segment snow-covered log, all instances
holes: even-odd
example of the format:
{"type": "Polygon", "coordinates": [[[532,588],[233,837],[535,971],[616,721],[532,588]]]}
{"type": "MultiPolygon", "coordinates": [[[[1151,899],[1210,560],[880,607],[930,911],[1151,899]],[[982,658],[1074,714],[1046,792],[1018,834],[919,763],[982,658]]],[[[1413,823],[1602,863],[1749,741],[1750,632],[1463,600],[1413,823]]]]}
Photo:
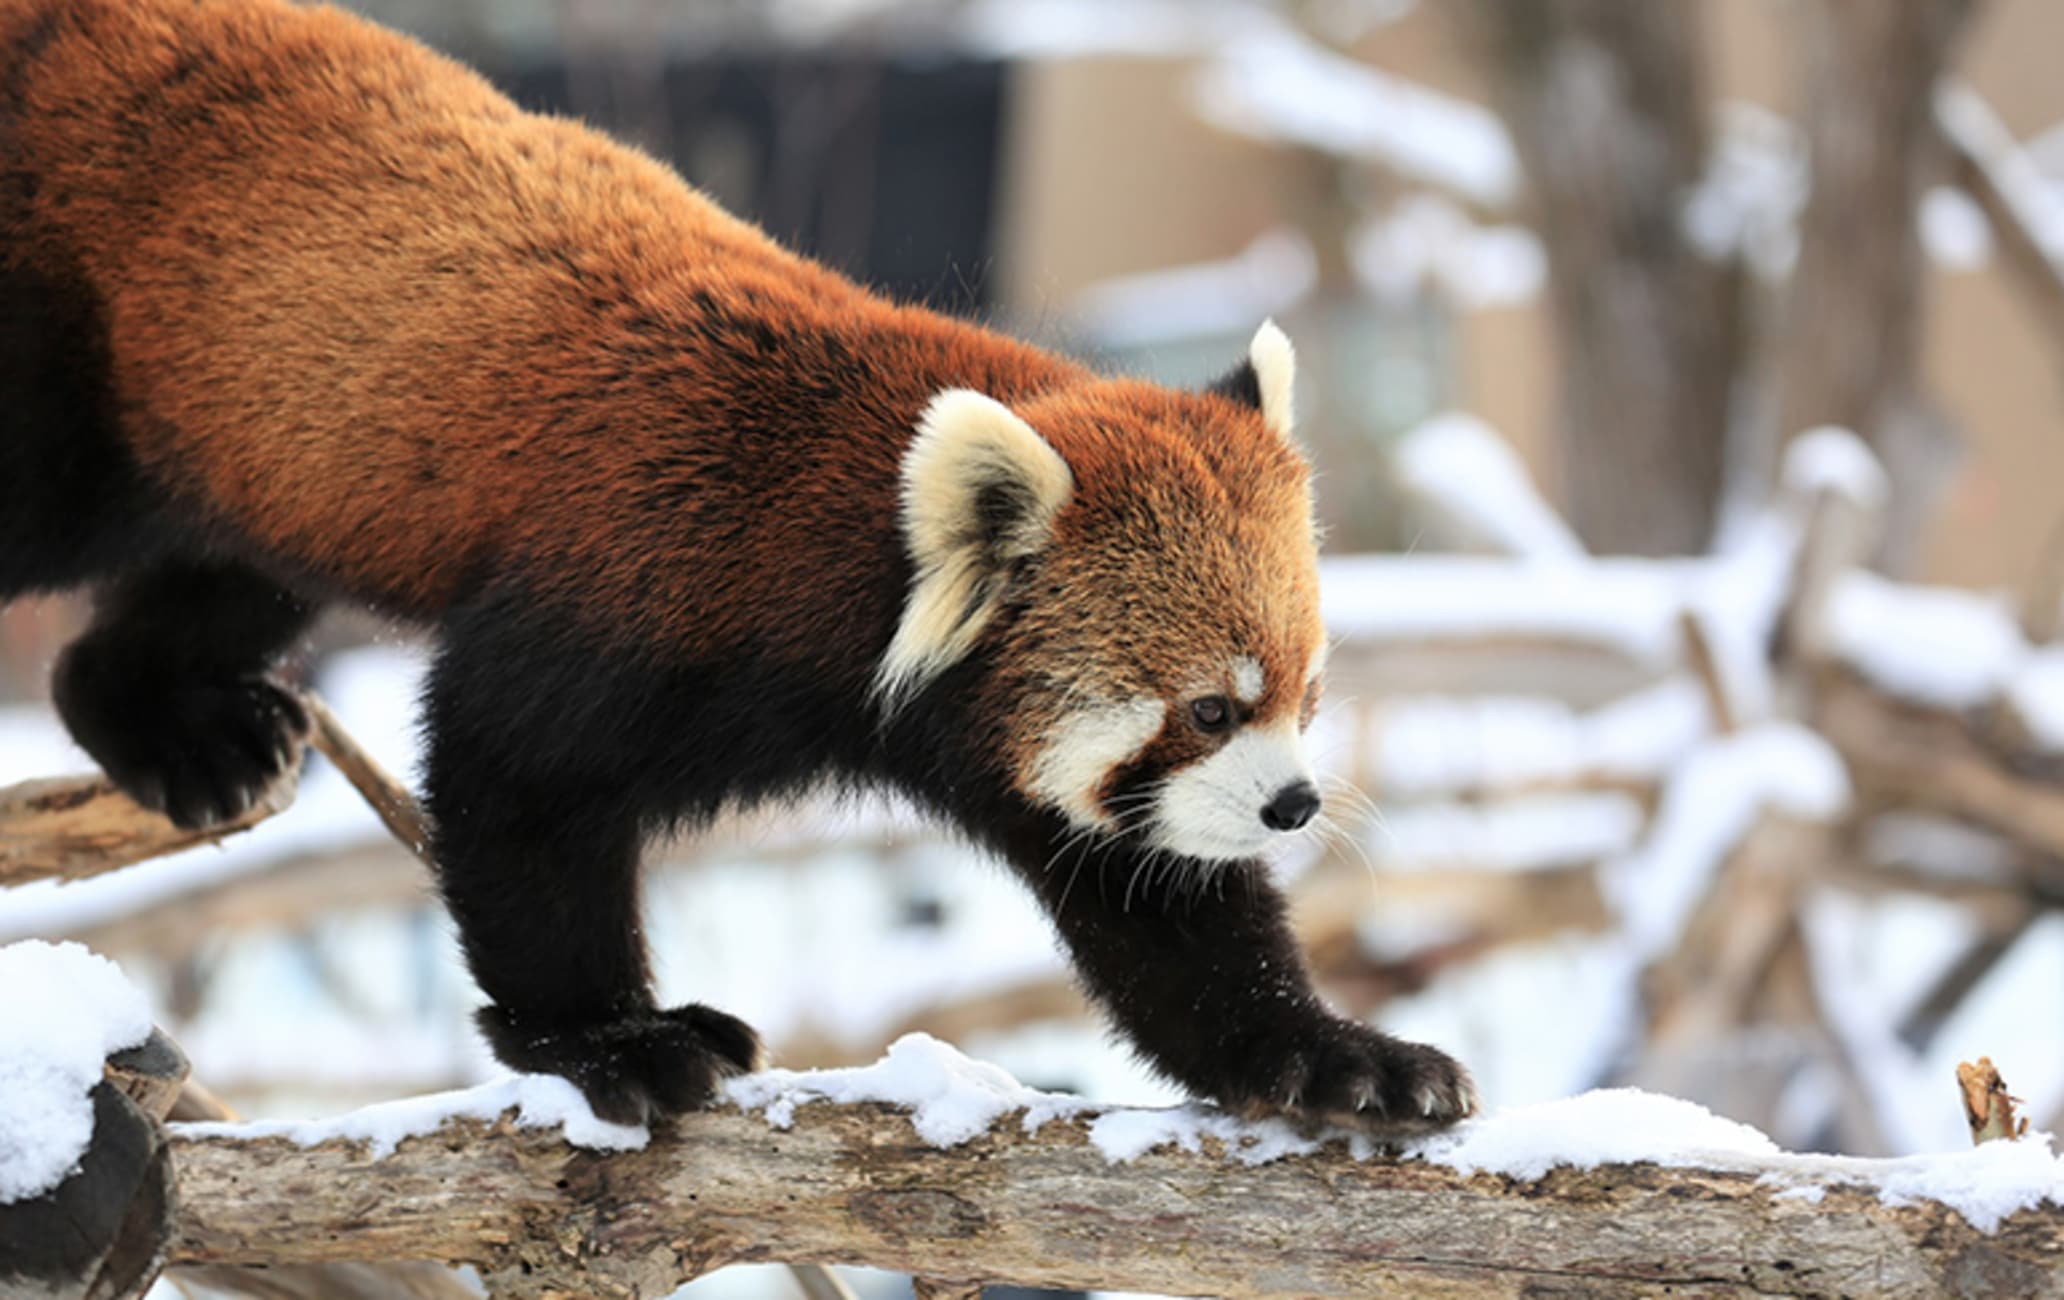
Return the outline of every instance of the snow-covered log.
{"type": "Polygon", "coordinates": [[[1415,1158],[1357,1157],[1343,1143],[1279,1152],[1285,1138],[1201,1111],[1063,1114],[1034,1128],[1000,1117],[944,1150],[919,1137],[910,1116],[879,1102],[776,1104],[781,1129],[750,1109],[694,1114],[638,1150],[604,1154],[570,1148],[558,1132],[475,1118],[450,1119],[379,1156],[338,1137],[304,1146],[292,1136],[175,1129],[171,1142],[179,1207],[170,1257],[176,1263],[260,1265],[431,1256],[476,1265],[496,1296],[662,1295],[683,1280],[735,1261],[772,1259],[872,1265],[937,1278],[1206,1295],[1646,1295],[1679,1285],[1704,1295],[2064,1295],[2064,1211],[2047,1202],[2009,1212],[1997,1189],[2019,1177],[2055,1178],[2055,1161],[2040,1143],[2009,1143],[1913,1162],[1766,1155],[1738,1142],[1691,1168],[1641,1162],[1607,1139],[1619,1105],[1632,1142],[1691,1113],[1690,1143],[1750,1132],[1662,1098],[1619,1092],[1479,1121],[1472,1136],[1435,1140],[1415,1158]],[[1962,1209],[1928,1199],[1930,1182],[1964,1188],[1962,1209]]]}

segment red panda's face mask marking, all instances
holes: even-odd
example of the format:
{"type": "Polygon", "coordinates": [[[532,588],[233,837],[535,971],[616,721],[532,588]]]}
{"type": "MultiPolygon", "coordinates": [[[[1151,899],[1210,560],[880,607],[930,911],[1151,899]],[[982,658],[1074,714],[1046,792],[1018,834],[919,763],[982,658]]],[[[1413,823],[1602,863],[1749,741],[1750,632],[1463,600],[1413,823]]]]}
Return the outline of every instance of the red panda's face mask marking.
{"type": "Polygon", "coordinates": [[[1233,396],[1185,394],[1118,380],[1044,396],[1015,411],[971,392],[945,393],[930,405],[904,463],[903,524],[914,576],[899,630],[877,673],[877,693],[890,710],[980,644],[995,665],[985,709],[1020,791],[1091,833],[1137,835],[1154,848],[1207,861],[1246,858],[1311,822],[1319,797],[1301,734],[1315,702],[1323,652],[1307,465],[1289,439],[1290,345],[1271,324],[1257,335],[1233,396]]]}

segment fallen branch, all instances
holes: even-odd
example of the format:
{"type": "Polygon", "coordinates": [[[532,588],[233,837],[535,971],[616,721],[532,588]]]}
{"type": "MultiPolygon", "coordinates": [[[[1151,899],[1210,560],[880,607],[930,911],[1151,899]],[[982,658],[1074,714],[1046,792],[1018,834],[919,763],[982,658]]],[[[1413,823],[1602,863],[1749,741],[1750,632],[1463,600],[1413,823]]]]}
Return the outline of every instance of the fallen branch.
{"type": "Polygon", "coordinates": [[[203,830],[183,830],[161,814],[136,805],[102,776],[84,776],[32,781],[0,789],[0,888],[47,879],[83,879],[235,835],[284,810],[293,800],[296,782],[291,774],[274,783],[250,809],[228,824],[203,830]]]}
{"type": "Polygon", "coordinates": [[[688,1116],[641,1151],[602,1155],[569,1148],[556,1132],[456,1120],[378,1160],[338,1141],[305,1148],[275,1137],[172,1135],[179,1207],[170,1258],[174,1264],[282,1265],[371,1258],[434,1257],[476,1265],[496,1296],[653,1295],[730,1262],[775,1258],[868,1265],[934,1278],[1219,1296],[1424,1294],[1513,1295],[1556,1289],[1596,1296],[1647,1295],[1677,1285],[1708,1295],[1938,1295],[1960,1278],[1996,1279],[2017,1296],[2064,1296],[2064,1210],[2018,1212],[1988,1236],[1939,1203],[1885,1205],[1872,1187],[1829,1185],[1819,1199],[1785,1195],[1762,1174],[1797,1180],[1816,1157],[1747,1158],[1733,1169],[1664,1169],[1644,1164],[1554,1169],[1535,1182],[1390,1159],[1355,1160],[1338,1147],[1256,1166],[1204,1151],[1157,1150],[1115,1170],[1088,1138],[1088,1119],[1053,1120],[1029,1135],[1008,1121],[950,1151],[923,1145],[903,1113],[881,1105],[808,1104],[785,1132],[735,1109],[688,1116]]]}
{"type": "Polygon", "coordinates": [[[1859,795],[1870,805],[1941,812],[1996,832],[2053,860],[2064,855],[2064,786],[2045,776],[2017,771],[2013,756],[1999,752],[1967,718],[1891,698],[1843,670],[1831,668],[1823,672],[1814,722],[1841,754],[1859,795]]]}
{"type": "MultiPolygon", "coordinates": [[[[35,780],[0,789],[0,888],[46,879],[79,880],[230,837],[287,809],[298,791],[299,765],[272,784],[248,811],[224,825],[200,830],[181,829],[164,816],[134,803],[102,774],[35,780]]],[[[335,764],[396,837],[421,859],[428,853],[427,827],[410,793],[357,743],[320,699],[305,692],[301,698],[312,719],[310,744],[335,764]]]]}
{"type": "Polygon", "coordinates": [[[1960,1063],[1955,1070],[1961,1098],[1974,1143],[2022,1138],[2028,1131],[2028,1119],[2017,1117],[2016,1106],[2020,1100],[2010,1095],[1999,1072],[1989,1057],[1981,1057],[1974,1063],[1960,1063]]]}
{"type": "Polygon", "coordinates": [[[1933,106],[1934,123],[1948,154],[1952,179],[1982,210],[2014,284],[2022,291],[2032,312],[2055,343],[2064,341],[2064,268],[2046,242],[2045,232],[2054,229],[2060,213],[2047,181],[1985,99],[1966,83],[1949,78],[1936,88],[1933,106]]]}
{"type": "Polygon", "coordinates": [[[310,745],[329,759],[368,803],[393,836],[421,860],[429,862],[430,836],[427,821],[412,794],[353,739],[326,704],[318,696],[304,692],[300,699],[311,720],[310,745]]]}

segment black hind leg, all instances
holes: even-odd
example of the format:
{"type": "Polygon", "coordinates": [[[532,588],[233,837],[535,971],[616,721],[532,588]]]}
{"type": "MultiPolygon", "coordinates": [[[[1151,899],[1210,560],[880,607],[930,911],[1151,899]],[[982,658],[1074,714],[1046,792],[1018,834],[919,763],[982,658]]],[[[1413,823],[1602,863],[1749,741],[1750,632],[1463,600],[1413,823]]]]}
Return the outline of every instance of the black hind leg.
{"type": "Polygon", "coordinates": [[[52,688],[58,708],[73,737],[129,796],[191,829],[230,820],[249,808],[270,782],[290,764],[309,723],[297,698],[266,674],[271,664],[305,629],[314,611],[309,604],[252,570],[232,565],[181,564],[155,567],[112,580],[99,591],[93,623],[59,660],[52,688]]]}
{"type": "MultiPolygon", "coordinates": [[[[62,590],[136,567],[167,544],[153,498],[119,435],[112,413],[105,334],[99,300],[82,275],[40,273],[9,263],[10,223],[0,196],[0,603],[24,593],[62,590]]],[[[0,159],[7,156],[6,140],[0,137],[0,159]]]]}
{"type": "Polygon", "coordinates": [[[426,695],[426,792],[440,882],[474,977],[491,1000],[477,1019],[499,1059],[517,1070],[556,1073],[578,1085],[599,1117],[628,1124],[712,1104],[723,1078],[758,1067],[761,1046],[750,1027],[726,1013],[696,1004],[662,1009],[651,993],[637,877],[645,828],[665,821],[653,774],[669,771],[667,739],[698,732],[665,704],[670,694],[650,681],[613,672],[607,659],[534,615],[524,620],[471,611],[452,619],[426,695]]]}

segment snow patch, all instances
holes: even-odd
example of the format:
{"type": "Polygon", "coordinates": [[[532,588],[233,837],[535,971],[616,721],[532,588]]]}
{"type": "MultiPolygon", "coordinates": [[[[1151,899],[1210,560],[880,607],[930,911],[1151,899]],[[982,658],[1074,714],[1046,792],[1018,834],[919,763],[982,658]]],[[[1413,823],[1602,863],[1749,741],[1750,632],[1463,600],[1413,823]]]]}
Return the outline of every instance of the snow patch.
{"type": "Polygon", "coordinates": [[[1051,1119],[1077,1114],[1087,1107],[1080,1099],[1028,1088],[994,1064],[972,1060],[944,1042],[920,1032],[899,1037],[879,1063],[865,1067],[812,1071],[770,1070],[728,1081],[724,1097],[740,1109],[761,1111],[774,1128],[791,1127],[797,1106],[820,1101],[842,1104],[881,1102],[910,1109],[914,1129],[930,1146],[955,1147],[985,1132],[1002,1116],[1022,1110],[1026,1131],[1033,1131],[1051,1119]]]}
{"type": "Polygon", "coordinates": [[[1646,818],[1639,802],[1627,794],[1604,793],[1513,796],[1486,803],[1450,802],[1391,809],[1374,828],[1373,855],[1385,871],[1435,871],[1455,867],[1519,872],[1569,866],[1628,851],[1637,842],[1646,818]]]}
{"type": "Polygon", "coordinates": [[[1090,1125],[1090,1139],[1109,1164],[1127,1163],[1161,1147],[1172,1146],[1190,1153],[1201,1152],[1204,1138],[1215,1139],[1229,1157],[1248,1165],[1268,1163],[1286,1156],[1312,1153],[1322,1145],[1318,1139],[1303,1137],[1285,1120],[1246,1121],[1203,1106],[1193,1104],[1162,1110],[1118,1110],[1099,1115],[1090,1125]]]}
{"type": "Polygon", "coordinates": [[[242,1140],[282,1138],[304,1147],[339,1141],[366,1145],[371,1158],[385,1158],[405,1140],[433,1133],[453,1118],[492,1122],[513,1109],[519,1128],[560,1128],[573,1146],[605,1151],[642,1150],[650,1139],[645,1127],[614,1124],[597,1118],[578,1089],[564,1078],[548,1075],[520,1075],[470,1088],[375,1104],[329,1119],[175,1123],[167,1126],[174,1134],[196,1138],[215,1137],[242,1140]]]}
{"type": "Polygon", "coordinates": [[[1194,96],[1199,114],[1217,127],[1251,138],[1300,145],[1330,154],[1365,159],[1493,208],[1508,206],[1520,189],[1518,164],[1509,137],[1491,109],[1412,83],[1316,45],[1284,24],[1258,28],[1250,39],[1226,43],[1195,83],[1194,96]]]}
{"type": "Polygon", "coordinates": [[[1359,224],[1350,237],[1349,257],[1358,278],[1379,300],[1408,304],[1431,287],[1465,308],[1484,309],[1533,303],[1543,291],[1547,277],[1546,255],[1538,236],[1521,225],[1481,225],[1459,206],[1435,194],[1415,194],[1400,200],[1382,215],[1359,224]]]}
{"type": "Polygon", "coordinates": [[[954,15],[963,45],[971,52],[1009,60],[1074,59],[1108,57],[1170,58],[1197,55],[1274,29],[1281,21],[1252,5],[1221,0],[1069,0],[973,0],[954,15]]]}
{"type": "Polygon", "coordinates": [[[1309,239],[1293,229],[1279,228],[1263,232],[1239,253],[1229,259],[1147,271],[1105,279],[1080,292],[1071,308],[1081,325],[1099,344],[1109,347],[1142,346],[1174,335],[1245,334],[1260,320],[1287,313],[1307,295],[1317,280],[1317,258],[1309,239]]]}
{"type": "Polygon", "coordinates": [[[1973,270],[1981,268],[1989,262],[1993,249],[1990,223],[1983,210],[1963,190],[1939,184],[1927,190],[1918,207],[1918,231],[1923,248],[1933,263],[1952,270],[1973,270]]]}
{"type": "Polygon", "coordinates": [[[1335,637],[1379,641],[1526,635],[1594,643],[1617,649],[1638,661],[1659,666],[1676,662],[1682,643],[1677,618],[1686,584],[1708,561],[1633,560],[1615,557],[1578,564],[1517,565],[1506,559],[1447,555],[1348,555],[1321,559],[1321,605],[1330,632],[1335,637]]]}
{"type": "Polygon", "coordinates": [[[1771,723],[1723,737],[1692,753],[1666,785],[1649,839],[1635,852],[1604,866],[1601,888],[1622,916],[1626,935],[1639,953],[1652,956],[1671,946],[1725,856],[1740,842],[1765,808],[1805,821],[1832,821],[1846,807],[1851,793],[1843,762],[1818,735],[1794,724],[1771,723]]]}
{"type": "Polygon", "coordinates": [[[1823,491],[1833,492],[1860,506],[1875,510],[1883,505],[1889,494],[1889,480],[1879,460],[1856,434],[1845,428],[1826,424],[1803,432],[1791,440],[1785,452],[1783,480],[1787,487],[1809,499],[1823,491]]]}
{"type": "Polygon", "coordinates": [[[1997,190],[2053,266],[2064,264],[2064,198],[1986,99],[1966,83],[1946,77],[1934,92],[1937,121],[1953,139],[1977,158],[1997,190]]]}
{"type": "Polygon", "coordinates": [[[1627,1088],[1594,1090],[1577,1097],[1506,1109],[1406,1145],[1403,1154],[1470,1174],[1486,1172],[1534,1182],[1559,1165],[1587,1170],[1601,1165],[1648,1162],[1668,1167],[1724,1167],[1741,1157],[1773,1156],[1780,1151],[1771,1139],[1750,1126],[1721,1118],[1696,1103],[1627,1088]]]}
{"type": "MultiPolygon", "coordinates": [[[[2064,1204],[2064,1164],[2053,1154],[2049,1135],[2036,1135],[2019,1140],[1987,1142],[1957,1153],[1877,1162],[1866,1180],[1877,1188],[1880,1201],[1892,1206],[1932,1200],[1952,1207],[1981,1232],[1992,1233],[2012,1214],[2047,1203],[2064,1204]]],[[[1839,1180],[1840,1158],[1829,1158],[1835,1179],[1839,1180]]],[[[1813,1157],[1800,1157],[1801,1162],[1812,1163],[1813,1157]]]]}
{"type": "Polygon", "coordinates": [[[1579,561],[1587,557],[1584,548],[1562,518],[1542,500],[1517,452],[1484,421],[1466,413],[1448,412],[1428,420],[1400,438],[1392,455],[1402,484],[1446,510],[1473,533],[1491,540],[1506,551],[1527,560],[1579,561]]]}
{"type": "Polygon", "coordinates": [[[2052,1152],[2048,1135],[1989,1143],[1938,1154],[1892,1159],[1787,1154],[1755,1128],[1719,1117],[1694,1103],[1631,1089],[1607,1089],[1567,1099],[1508,1109],[1404,1145],[1400,1154],[1471,1174],[1485,1172],[1533,1182],[1559,1166],[1587,1169],[1603,1165],[1638,1163],[1754,1174],[1780,1198],[1819,1204],[1830,1186],[1853,1186],[1872,1192],[1887,1206],[1933,1201],[1954,1210],[1981,1232],[1992,1233],[2012,1214],[2047,1203],[2064,1203],[2064,1163],[2052,1152]]]}
{"type": "Polygon", "coordinates": [[[143,1043],[153,1030],[149,1006],[114,963],[77,944],[24,941],[0,948],[0,1093],[0,1205],[39,1196],[57,1187],[77,1168],[93,1137],[93,1108],[89,1093],[102,1079],[107,1056],[143,1043]]]}
{"type": "Polygon", "coordinates": [[[1374,754],[1382,794],[1422,798],[1446,793],[1571,781],[1587,776],[1636,780],[1662,776],[1699,742],[1710,727],[1703,691],[1689,676],[1679,675],[1631,693],[1591,712],[1580,713],[1557,699],[1527,696],[1413,696],[1386,703],[1371,722],[1369,751],[1374,754]]]}
{"type": "Polygon", "coordinates": [[[2032,739],[2044,749],[2053,752],[2064,751],[2064,648],[2045,647],[2030,654],[2013,673],[2006,686],[2007,699],[2015,714],[2027,729],[2032,739]]]}
{"type": "Polygon", "coordinates": [[[1833,585],[1828,619],[1832,651],[1878,685],[1908,699],[1951,710],[1975,709],[1997,697],[2027,655],[2027,644],[2002,597],[1943,587],[1908,586],[1859,570],[1846,573],[1833,585]]]}
{"type": "Polygon", "coordinates": [[[1732,101],[1722,104],[1707,173],[1686,197],[1680,212],[1681,227],[1694,248],[1717,262],[1740,254],[1760,277],[1774,281],[1788,274],[1797,257],[1797,218],[1805,203],[1809,182],[1805,144],[1795,124],[1763,107],[1732,101]]]}

